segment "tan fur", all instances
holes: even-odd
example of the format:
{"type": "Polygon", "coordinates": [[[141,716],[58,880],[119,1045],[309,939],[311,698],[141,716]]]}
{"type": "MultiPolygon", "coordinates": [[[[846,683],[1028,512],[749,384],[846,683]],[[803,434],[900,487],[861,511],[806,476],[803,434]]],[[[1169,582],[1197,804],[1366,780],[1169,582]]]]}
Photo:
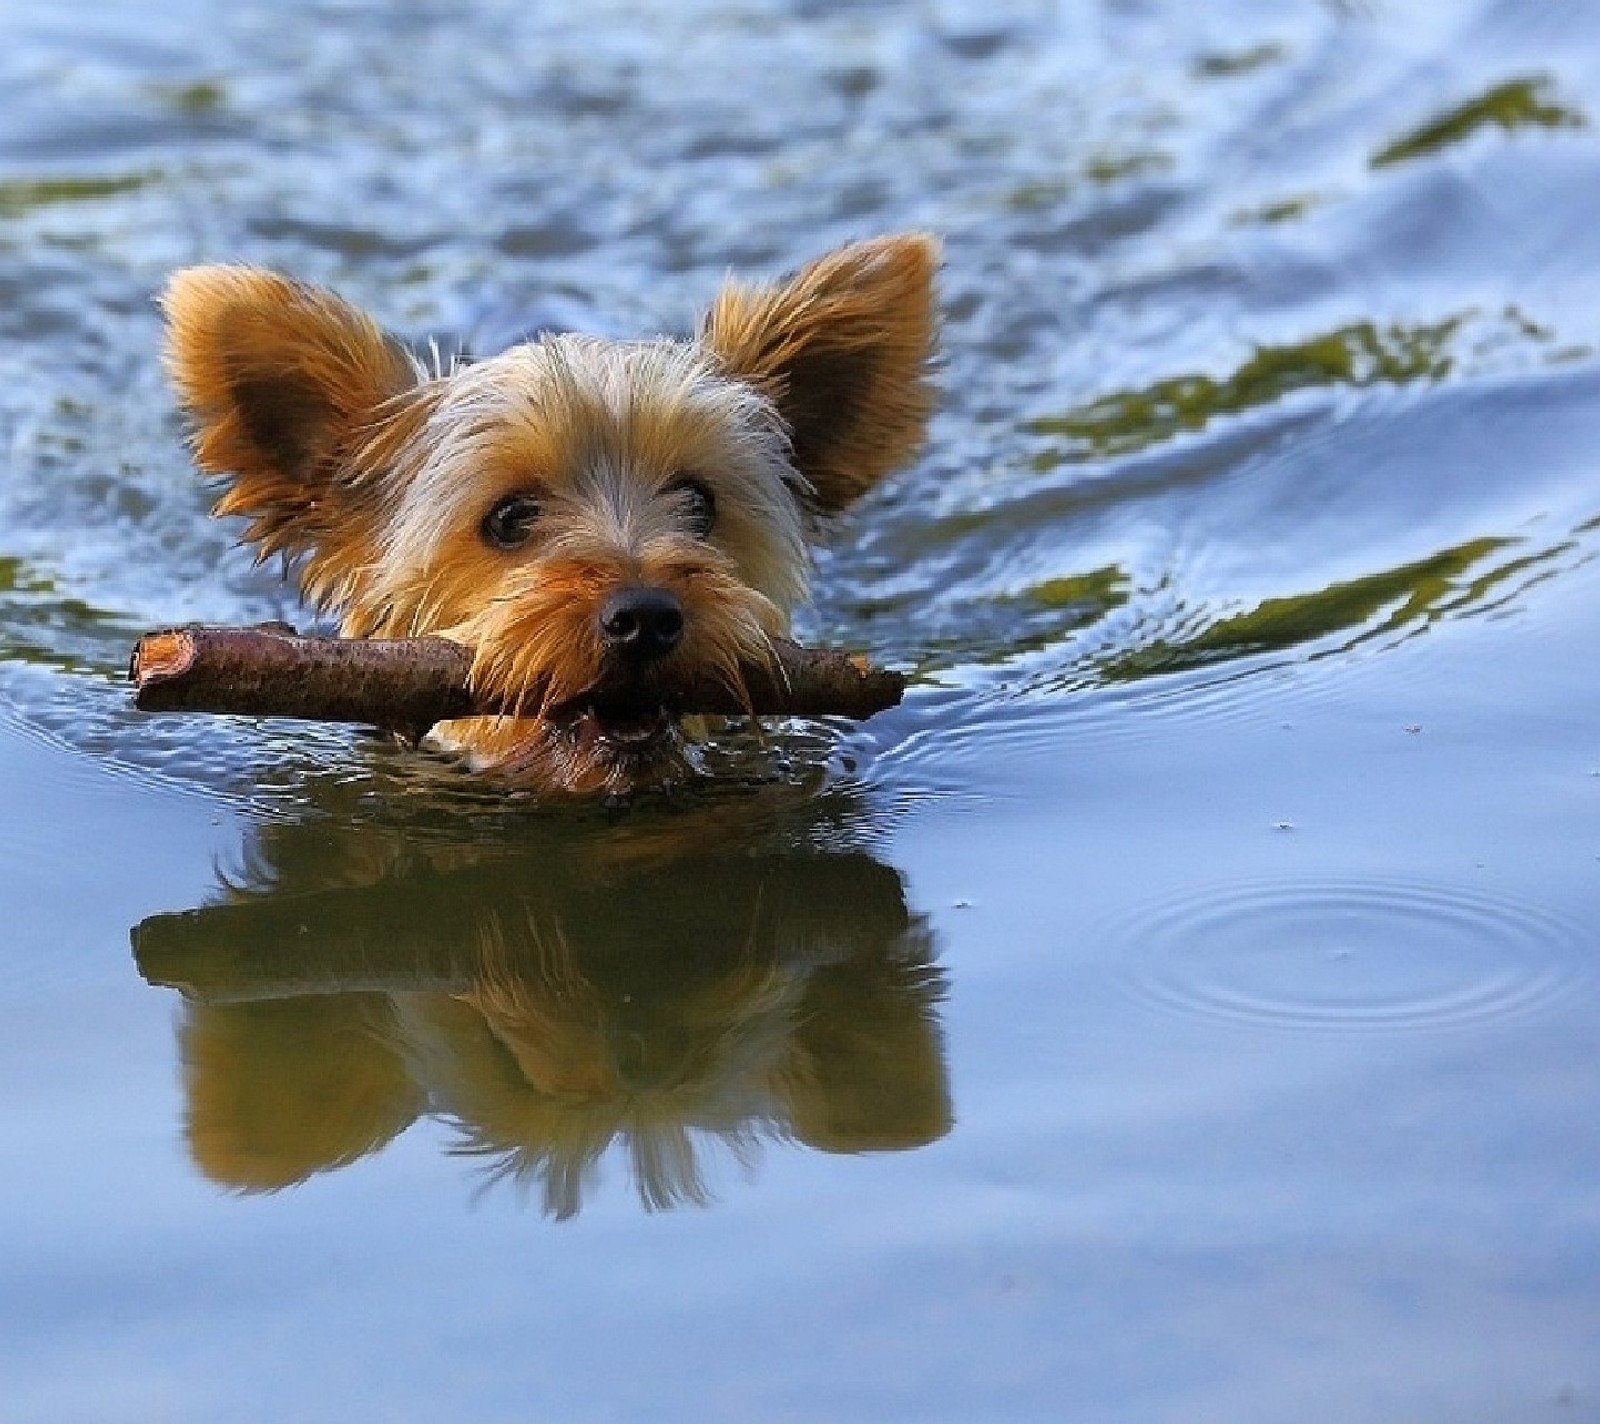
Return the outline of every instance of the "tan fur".
{"type": "Polygon", "coordinates": [[[915,453],[932,403],[926,372],[933,339],[934,241],[914,234],[847,246],[773,288],[728,283],[705,320],[701,341],[616,343],[575,336],[548,337],[454,372],[430,375],[367,316],[333,295],[250,267],[197,268],[175,275],[162,302],[168,318],[167,366],[193,426],[196,463],[230,482],[215,511],[248,517],[245,539],[298,562],[306,596],[341,615],[347,636],[446,635],[474,649],[474,679],[517,700],[524,715],[453,722],[439,729],[440,740],[537,783],[575,790],[622,789],[674,779],[685,767],[680,740],[621,758],[610,744],[582,745],[550,713],[594,690],[617,669],[598,631],[598,611],[611,590],[634,585],[665,590],[684,610],[682,643],[635,679],[629,697],[666,699],[674,683],[708,671],[737,687],[738,664],[760,659],[804,593],[811,514],[835,512],[915,453]],[[536,535],[507,551],[484,537],[484,516],[512,494],[538,500],[536,535]],[[708,538],[687,527],[686,478],[713,495],[717,520],[708,538]]]}

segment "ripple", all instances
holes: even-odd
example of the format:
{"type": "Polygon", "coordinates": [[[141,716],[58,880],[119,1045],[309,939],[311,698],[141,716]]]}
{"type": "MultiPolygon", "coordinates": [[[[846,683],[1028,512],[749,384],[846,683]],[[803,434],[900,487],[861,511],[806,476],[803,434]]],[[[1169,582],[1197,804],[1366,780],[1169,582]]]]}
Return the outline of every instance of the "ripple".
{"type": "Polygon", "coordinates": [[[1113,933],[1130,946],[1117,987],[1140,1004],[1177,1016],[1276,1029],[1349,1033],[1454,1030],[1535,1018],[1550,1011],[1593,978],[1586,936],[1578,926],[1542,909],[1502,897],[1451,886],[1351,881],[1213,887],[1148,907],[1113,933]]]}

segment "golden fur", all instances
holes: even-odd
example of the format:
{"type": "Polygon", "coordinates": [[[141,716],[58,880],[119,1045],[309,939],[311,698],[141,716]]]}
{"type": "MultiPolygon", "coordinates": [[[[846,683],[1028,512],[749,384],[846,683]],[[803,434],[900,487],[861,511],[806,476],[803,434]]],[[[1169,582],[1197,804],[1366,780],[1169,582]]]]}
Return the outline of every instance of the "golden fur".
{"type": "Polygon", "coordinates": [[[196,463],[229,482],[215,512],[247,517],[246,541],[296,562],[306,597],[341,616],[346,636],[445,635],[474,650],[474,680],[516,702],[519,716],[462,720],[437,729],[440,742],[550,788],[624,791],[673,779],[684,767],[682,743],[664,709],[672,686],[709,672],[738,688],[738,664],[761,660],[805,591],[808,541],[820,516],[838,511],[915,453],[933,404],[926,373],[933,346],[936,243],[920,234],[848,245],[773,287],[727,283],[694,340],[618,343],[567,335],[544,338],[449,372],[430,372],[364,314],[332,294],[250,267],[200,267],[175,274],[162,300],[168,321],[167,366],[193,428],[196,463]],[[655,592],[682,612],[670,649],[623,666],[601,610],[617,589],[655,592]],[[518,495],[536,503],[537,518],[524,546],[501,547],[484,532],[491,510],[518,495]],[[600,686],[621,687],[622,712],[591,705],[600,686]],[[693,500],[709,500],[715,519],[709,531],[694,527],[693,500]]]}

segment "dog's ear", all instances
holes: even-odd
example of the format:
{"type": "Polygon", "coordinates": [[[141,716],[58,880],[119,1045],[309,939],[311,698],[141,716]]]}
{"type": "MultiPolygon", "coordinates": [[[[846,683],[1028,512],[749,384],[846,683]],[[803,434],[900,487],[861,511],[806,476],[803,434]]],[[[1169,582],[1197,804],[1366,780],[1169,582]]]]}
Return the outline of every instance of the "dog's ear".
{"type": "MultiPolygon", "coordinates": [[[[419,368],[401,345],[385,335],[367,315],[330,293],[257,268],[208,265],[175,273],[160,301],[167,320],[165,364],[193,428],[195,458],[203,470],[232,480],[215,511],[251,518],[245,535],[262,553],[309,554],[326,564],[371,538],[372,464],[366,459],[400,396],[418,384],[419,368]]],[[[308,568],[307,584],[315,591],[328,592],[329,570],[308,568]]]]}
{"type": "Polygon", "coordinates": [[[795,466],[810,485],[806,501],[822,514],[838,511],[916,452],[934,403],[927,375],[935,339],[933,280],[939,252],[935,238],[908,233],[850,245],[820,259],[783,284],[756,287],[730,281],[719,294],[703,323],[702,339],[730,373],[755,385],[773,400],[790,430],[795,466]]]}

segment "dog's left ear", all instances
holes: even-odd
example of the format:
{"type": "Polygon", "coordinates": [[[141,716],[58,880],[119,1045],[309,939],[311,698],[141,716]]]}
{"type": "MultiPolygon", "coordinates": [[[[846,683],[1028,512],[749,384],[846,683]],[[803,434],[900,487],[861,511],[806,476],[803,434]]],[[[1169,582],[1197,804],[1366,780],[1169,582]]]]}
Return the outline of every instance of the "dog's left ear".
{"type": "Polygon", "coordinates": [[[938,242],[927,234],[904,234],[853,244],[820,259],[783,284],[760,287],[730,281],[719,294],[703,323],[701,337],[730,373],[755,385],[774,402],[790,431],[795,466],[810,486],[804,501],[823,515],[838,511],[916,453],[933,407],[933,393],[927,379],[936,327],[933,281],[939,254],[938,242]]]}

